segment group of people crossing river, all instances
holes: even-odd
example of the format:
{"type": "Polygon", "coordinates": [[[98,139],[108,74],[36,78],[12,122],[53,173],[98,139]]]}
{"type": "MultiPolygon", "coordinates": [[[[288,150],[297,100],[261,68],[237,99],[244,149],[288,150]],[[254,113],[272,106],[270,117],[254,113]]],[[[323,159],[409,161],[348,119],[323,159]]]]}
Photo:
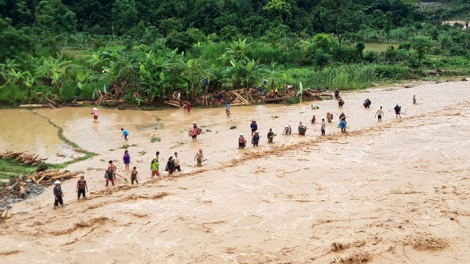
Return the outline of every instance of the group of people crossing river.
{"type": "MultiPolygon", "coordinates": [[[[115,185],[116,175],[125,178],[117,173],[117,168],[110,159],[104,175],[106,183],[106,188],[111,183],[113,187],[115,185]]],[[[174,152],[174,157],[170,156],[165,164],[165,171],[168,172],[168,176],[172,175],[175,171],[181,171],[180,161],[177,152],[174,152]]],[[[150,178],[159,177],[160,180],[164,179],[160,173],[160,153],[158,150],[150,163],[150,178]]],[[[251,134],[250,140],[253,147],[258,147],[261,139],[257,121],[253,119],[250,125],[251,134]]],[[[55,199],[54,202],[54,209],[59,205],[63,205],[63,194],[60,181],[55,181],[53,190],[55,199]]],[[[85,199],[88,191],[88,186],[83,176],[80,176],[76,186],[77,198],[78,200],[82,195],[85,199]]],[[[326,136],[326,122],[331,123],[334,115],[328,112],[326,118],[322,118],[320,128],[321,136],[326,136]]],[[[194,142],[197,142],[197,136],[201,134],[203,130],[198,127],[196,122],[193,122],[193,128],[187,132],[194,142]]],[[[132,185],[140,183],[140,176],[135,166],[130,172],[130,182],[132,185]]],[[[344,112],[340,112],[338,126],[344,134],[347,128],[346,116],[344,112]]],[[[194,157],[194,160],[199,168],[205,160],[202,149],[200,147],[194,157]]],[[[125,172],[130,170],[131,157],[128,150],[125,150],[122,158],[125,166],[125,172]]],[[[240,133],[238,139],[238,148],[242,149],[247,147],[247,141],[243,133],[240,133]]],[[[340,92],[337,88],[333,94],[338,103],[338,108],[342,108],[346,101],[340,97],[340,92]]],[[[266,135],[267,143],[273,143],[276,134],[271,127],[266,135]]],[[[375,117],[380,123],[384,117],[384,112],[381,105],[375,114],[375,117]]],[[[397,118],[401,118],[401,107],[398,103],[393,109],[397,118]]],[[[305,135],[307,128],[300,122],[298,128],[299,135],[305,135]]],[[[292,129],[290,125],[285,125],[283,132],[284,136],[292,133],[292,129]]],[[[126,129],[121,128],[122,135],[127,145],[129,133],[126,129]]],[[[94,121],[98,122],[98,110],[95,106],[92,111],[94,121]]],[[[372,103],[368,97],[363,103],[364,108],[369,108],[372,103]]],[[[226,112],[228,117],[230,117],[230,104],[228,101],[226,112]]],[[[311,120],[312,125],[316,123],[316,117],[314,114],[311,120]]],[[[412,99],[414,105],[417,103],[417,99],[414,95],[412,99]]],[[[187,106],[188,114],[190,113],[190,106],[187,106]]]]}

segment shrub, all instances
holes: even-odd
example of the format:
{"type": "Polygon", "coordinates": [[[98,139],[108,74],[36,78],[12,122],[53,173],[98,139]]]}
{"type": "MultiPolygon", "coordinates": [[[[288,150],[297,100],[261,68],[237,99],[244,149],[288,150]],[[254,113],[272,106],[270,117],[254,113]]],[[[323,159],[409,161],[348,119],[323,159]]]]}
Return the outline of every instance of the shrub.
{"type": "Polygon", "coordinates": [[[363,58],[364,60],[370,63],[375,63],[377,61],[378,57],[376,53],[372,51],[368,51],[368,53],[367,51],[363,58]]]}
{"type": "Polygon", "coordinates": [[[60,94],[59,96],[61,100],[65,102],[69,102],[75,99],[79,94],[79,90],[75,82],[68,82],[63,86],[65,87],[60,88],[60,94]]]}
{"type": "Polygon", "coordinates": [[[464,48],[460,46],[452,46],[449,50],[450,55],[455,56],[466,56],[467,54],[467,50],[464,48]]]}
{"type": "Polygon", "coordinates": [[[0,88],[0,103],[2,103],[8,105],[12,105],[19,104],[25,101],[27,97],[27,90],[21,90],[15,85],[7,85],[0,88]]]}
{"type": "Polygon", "coordinates": [[[398,65],[376,65],[375,68],[375,72],[380,78],[397,79],[403,79],[407,73],[407,69],[402,66],[398,65]]]}

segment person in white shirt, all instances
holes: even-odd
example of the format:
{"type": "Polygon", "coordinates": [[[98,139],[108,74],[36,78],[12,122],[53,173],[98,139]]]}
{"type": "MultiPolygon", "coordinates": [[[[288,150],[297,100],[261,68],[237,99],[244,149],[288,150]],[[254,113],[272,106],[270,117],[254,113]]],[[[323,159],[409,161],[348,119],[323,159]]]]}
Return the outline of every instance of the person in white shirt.
{"type": "Polygon", "coordinates": [[[179,171],[180,173],[181,169],[179,162],[178,154],[176,151],[174,154],[175,156],[173,160],[174,164],[174,169],[179,171]]]}

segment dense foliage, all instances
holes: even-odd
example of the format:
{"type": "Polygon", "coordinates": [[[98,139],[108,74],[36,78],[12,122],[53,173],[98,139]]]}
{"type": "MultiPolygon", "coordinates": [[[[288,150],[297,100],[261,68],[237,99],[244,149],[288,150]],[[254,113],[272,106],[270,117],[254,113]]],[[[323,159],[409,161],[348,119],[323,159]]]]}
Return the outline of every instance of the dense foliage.
{"type": "Polygon", "coordinates": [[[133,103],[151,103],[175,91],[184,91],[190,98],[212,90],[260,86],[266,79],[265,89],[281,89],[285,84],[302,82],[307,86],[323,88],[362,88],[384,79],[402,79],[424,74],[426,69],[462,69],[468,67],[469,44],[467,14],[470,4],[461,0],[433,1],[397,0],[197,0],[62,0],[0,0],[0,103],[12,104],[36,100],[37,92],[59,95],[64,102],[77,98],[92,99],[100,89],[110,91],[133,103]],[[367,43],[394,43],[386,50],[367,49],[367,43]],[[446,24],[441,21],[456,16],[464,21],[460,24],[446,24]]]}

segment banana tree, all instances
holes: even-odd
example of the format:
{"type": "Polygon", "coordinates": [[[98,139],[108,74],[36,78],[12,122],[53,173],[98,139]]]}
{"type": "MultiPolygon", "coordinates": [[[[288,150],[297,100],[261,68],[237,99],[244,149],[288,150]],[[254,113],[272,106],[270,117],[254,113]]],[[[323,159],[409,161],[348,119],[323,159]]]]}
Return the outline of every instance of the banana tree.
{"type": "Polygon", "coordinates": [[[251,44],[252,43],[247,44],[247,39],[241,40],[240,38],[238,41],[234,41],[230,44],[230,48],[226,48],[226,53],[232,58],[236,60],[244,60],[248,54],[249,52],[248,48],[251,44]]]}
{"type": "Polygon", "coordinates": [[[234,89],[240,87],[244,76],[243,77],[244,69],[244,61],[237,61],[233,59],[231,60],[230,61],[230,66],[227,67],[224,71],[224,73],[227,79],[231,82],[234,89]]]}
{"type": "Polygon", "coordinates": [[[13,69],[9,70],[4,74],[4,76],[6,80],[6,84],[12,83],[18,85],[18,89],[21,89],[21,85],[26,78],[31,77],[31,73],[28,71],[21,71],[13,69]]]}
{"type": "Polygon", "coordinates": [[[59,58],[55,59],[56,58],[49,57],[43,61],[41,65],[36,69],[36,73],[38,76],[52,79],[57,93],[59,93],[59,89],[64,86],[66,78],[68,71],[72,65],[71,61],[64,61],[59,58]],[[59,85],[59,81],[61,81],[61,87],[59,85]]]}
{"type": "Polygon", "coordinates": [[[200,85],[204,77],[204,76],[208,76],[207,65],[207,61],[201,58],[197,58],[195,59],[190,59],[187,63],[183,63],[184,69],[182,74],[189,83],[188,91],[191,98],[194,98],[197,94],[199,90],[200,85]]]}

